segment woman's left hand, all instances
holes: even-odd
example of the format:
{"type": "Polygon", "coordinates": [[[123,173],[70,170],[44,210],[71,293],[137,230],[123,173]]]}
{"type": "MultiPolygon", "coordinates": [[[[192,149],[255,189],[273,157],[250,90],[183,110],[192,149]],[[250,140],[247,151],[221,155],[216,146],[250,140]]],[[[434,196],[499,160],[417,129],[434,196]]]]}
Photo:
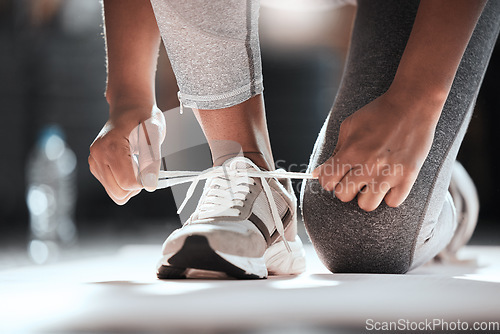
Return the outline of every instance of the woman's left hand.
{"type": "Polygon", "coordinates": [[[403,98],[401,94],[394,94],[389,91],[345,119],[341,126],[337,145],[331,158],[314,170],[313,175],[318,177],[323,188],[328,191],[334,191],[336,197],[345,202],[352,201],[357,195],[359,207],[366,211],[375,210],[383,200],[391,207],[397,207],[406,199],[428,154],[433,141],[434,132],[442,106],[403,98]]]}

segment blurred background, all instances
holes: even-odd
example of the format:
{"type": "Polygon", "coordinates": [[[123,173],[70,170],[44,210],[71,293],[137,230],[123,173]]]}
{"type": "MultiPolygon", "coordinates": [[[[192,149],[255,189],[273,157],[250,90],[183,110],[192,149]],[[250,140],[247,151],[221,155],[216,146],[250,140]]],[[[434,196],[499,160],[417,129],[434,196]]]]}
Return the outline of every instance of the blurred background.
{"type": "MultiPolygon", "coordinates": [[[[107,105],[104,98],[105,80],[105,53],[102,29],[101,5],[99,0],[0,0],[0,103],[3,118],[0,124],[1,161],[0,216],[0,267],[11,267],[34,262],[44,262],[44,258],[29,258],[28,246],[34,237],[30,227],[29,203],[31,212],[50,208],[50,197],[34,185],[41,176],[33,171],[51,168],[38,157],[41,147],[50,147],[57,163],[62,166],[64,183],[54,192],[71,202],[64,214],[69,223],[59,234],[65,238],[68,248],[86,247],[98,253],[109,251],[126,243],[162,243],[167,234],[180,224],[170,189],[151,193],[143,192],[121,207],[114,204],[88,170],[87,159],[89,146],[107,119],[107,105]],[[42,130],[53,123],[59,126],[48,131],[42,130]]],[[[331,106],[338,88],[356,7],[348,6],[337,9],[321,6],[307,8],[288,6],[287,11],[278,6],[263,6],[261,13],[261,40],[267,114],[273,148],[278,166],[297,171],[304,171],[317,135],[331,106]]],[[[458,157],[477,184],[481,203],[480,221],[472,240],[476,244],[500,244],[499,222],[500,186],[494,181],[500,168],[500,131],[500,95],[497,81],[500,71],[500,51],[497,47],[493,55],[467,136],[458,157]]],[[[164,111],[178,106],[176,84],[163,48],[160,55],[157,83],[158,106],[164,111]]],[[[41,250],[35,243],[31,250],[41,250]]]]}

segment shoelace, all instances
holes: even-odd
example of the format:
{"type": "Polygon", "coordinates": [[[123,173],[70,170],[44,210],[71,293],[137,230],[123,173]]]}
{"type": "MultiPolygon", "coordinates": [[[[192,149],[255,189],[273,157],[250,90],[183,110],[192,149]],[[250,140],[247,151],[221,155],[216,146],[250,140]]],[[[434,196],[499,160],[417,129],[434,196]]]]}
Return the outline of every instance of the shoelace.
{"type": "MultiPolygon", "coordinates": [[[[191,182],[186,194],[185,199],[179,207],[177,213],[181,213],[187,203],[192,196],[198,184],[201,180],[205,180],[213,178],[220,178],[225,180],[229,188],[221,188],[222,192],[231,190],[231,180],[235,180],[237,185],[240,182],[249,184],[253,183],[253,177],[260,179],[263,187],[264,193],[271,210],[271,214],[278,233],[283,241],[288,252],[292,251],[285,237],[284,227],[282,222],[269,185],[265,178],[315,179],[310,173],[288,172],[282,169],[271,171],[263,171],[256,165],[248,159],[243,157],[235,157],[230,162],[230,168],[239,163],[244,163],[252,167],[247,169],[229,168],[224,165],[209,168],[203,171],[160,171],[157,189],[161,189],[188,182],[191,182]]],[[[235,201],[242,201],[232,192],[229,197],[220,193],[213,196],[214,201],[206,203],[205,204],[224,207],[228,209],[234,206],[235,201]]],[[[220,181],[217,186],[221,186],[220,181]]]]}

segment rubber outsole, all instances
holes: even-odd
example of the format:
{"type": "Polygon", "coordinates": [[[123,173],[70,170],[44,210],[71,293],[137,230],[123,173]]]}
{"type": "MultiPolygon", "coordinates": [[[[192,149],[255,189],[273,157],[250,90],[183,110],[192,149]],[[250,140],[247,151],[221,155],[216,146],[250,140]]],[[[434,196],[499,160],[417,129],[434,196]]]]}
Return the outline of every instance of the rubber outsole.
{"type": "Polygon", "coordinates": [[[211,247],[206,237],[198,235],[192,235],[185,239],[183,247],[175,254],[168,259],[169,265],[162,265],[158,268],[157,275],[158,279],[180,279],[189,278],[189,274],[190,270],[194,269],[218,272],[224,273],[228,276],[239,279],[259,279],[266,278],[253,274],[249,273],[229,262],[217,254],[211,247]]]}

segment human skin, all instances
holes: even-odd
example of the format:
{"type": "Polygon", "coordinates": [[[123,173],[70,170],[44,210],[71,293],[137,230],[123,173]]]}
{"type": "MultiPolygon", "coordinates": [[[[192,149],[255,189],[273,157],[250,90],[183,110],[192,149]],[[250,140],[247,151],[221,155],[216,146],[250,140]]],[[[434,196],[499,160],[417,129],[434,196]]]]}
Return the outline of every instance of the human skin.
{"type": "MultiPolygon", "coordinates": [[[[155,17],[149,0],[104,0],[105,33],[107,54],[107,71],[108,75],[106,93],[106,99],[109,105],[109,119],[90,147],[89,166],[92,173],[101,183],[112,200],[119,205],[123,205],[144,188],[149,191],[155,191],[157,181],[139,174],[139,181],[134,172],[129,140],[129,135],[140,123],[150,119],[155,119],[158,126],[150,131],[164,132],[163,116],[159,110],[155,108],[155,76],[160,37],[155,17]]],[[[213,110],[193,110],[205,134],[211,150],[215,165],[219,165],[232,156],[239,153],[240,147],[244,154],[262,168],[269,170],[275,169],[266,122],[263,95],[258,95],[242,103],[228,108],[213,110]],[[233,145],[224,145],[224,143],[237,143],[238,149],[233,145]]],[[[159,146],[162,142],[156,142],[152,144],[159,146]]]]}
{"type": "Polygon", "coordinates": [[[251,160],[258,166],[267,170],[275,170],[274,163],[267,127],[263,95],[259,94],[242,103],[232,107],[214,110],[193,110],[202,128],[210,147],[213,159],[214,165],[221,165],[225,160],[238,154],[240,147],[243,154],[251,160]],[[236,145],[231,145],[231,143],[236,143],[236,145]]]}
{"type": "Polygon", "coordinates": [[[375,210],[383,200],[391,207],[397,207],[406,199],[431,148],[437,123],[450,90],[461,59],[486,1],[452,0],[421,0],[414,25],[393,82],[387,92],[354,113],[341,124],[337,145],[331,157],[312,172],[326,191],[334,191],[336,197],[345,203],[357,197],[359,207],[366,211],[375,210]]]}
{"type": "Polygon", "coordinates": [[[128,138],[132,130],[142,122],[153,117],[163,116],[156,110],[152,110],[155,104],[154,83],[158,50],[160,43],[160,34],[156,24],[153,11],[147,0],[142,1],[132,0],[104,0],[105,29],[107,58],[107,76],[106,99],[109,105],[109,119],[90,147],[90,154],[88,159],[90,170],[104,187],[110,197],[118,204],[124,204],[133,196],[140,192],[143,187],[135,176],[128,138]]]}

